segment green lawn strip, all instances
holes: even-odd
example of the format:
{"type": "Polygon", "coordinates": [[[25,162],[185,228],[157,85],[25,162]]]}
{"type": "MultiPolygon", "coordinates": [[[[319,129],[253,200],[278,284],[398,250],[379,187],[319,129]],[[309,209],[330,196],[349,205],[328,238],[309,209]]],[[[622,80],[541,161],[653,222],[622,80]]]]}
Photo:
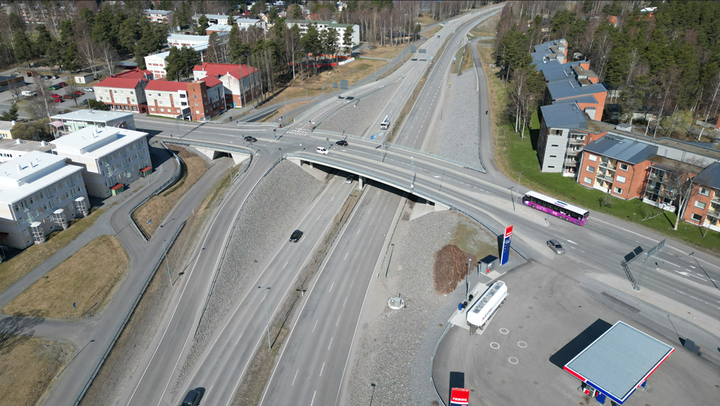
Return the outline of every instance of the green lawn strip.
{"type": "Polygon", "coordinates": [[[631,221],[667,236],[700,247],[716,252],[720,252],[720,234],[709,230],[703,238],[706,230],[687,222],[680,221],[677,232],[673,230],[676,214],[671,212],[664,211],[660,216],[643,221],[644,217],[653,210],[653,206],[643,203],[641,199],[625,200],[611,197],[611,204],[601,207],[601,202],[606,195],[606,192],[581,186],[571,177],[564,177],[558,173],[542,173],[536,153],[533,149],[532,137],[536,136],[539,126],[536,114],[532,122],[530,131],[526,130],[526,134],[533,133],[523,139],[514,133],[511,125],[505,125],[505,137],[500,137],[501,147],[505,143],[512,170],[511,177],[517,179],[518,172],[522,171],[521,182],[526,186],[537,191],[563,200],[591,211],[590,221],[592,221],[592,212],[602,212],[624,220],[631,221]]]}

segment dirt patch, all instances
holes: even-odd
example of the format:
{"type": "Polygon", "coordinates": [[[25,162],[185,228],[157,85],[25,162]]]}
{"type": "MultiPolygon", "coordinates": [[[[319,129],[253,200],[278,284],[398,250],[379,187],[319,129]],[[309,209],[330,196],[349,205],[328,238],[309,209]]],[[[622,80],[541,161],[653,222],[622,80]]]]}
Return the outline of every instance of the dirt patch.
{"type": "Polygon", "coordinates": [[[286,104],[280,108],[270,115],[261,120],[263,122],[268,122],[273,121],[277,119],[282,115],[284,120],[293,118],[287,114],[291,111],[303,105],[307,104],[311,100],[303,100],[305,101],[300,101],[292,103],[286,104]]]}
{"type": "Polygon", "coordinates": [[[133,219],[146,237],[151,237],[177,203],[185,194],[207,171],[207,162],[201,157],[192,153],[184,148],[170,144],[169,148],[175,152],[183,160],[183,174],[181,179],[167,191],[151,198],[133,213],[133,219]]]}
{"type": "Polygon", "coordinates": [[[0,290],[1,292],[31,271],[68,244],[93,224],[97,218],[106,211],[101,209],[92,212],[92,214],[85,218],[71,221],[68,229],[63,231],[51,233],[48,237],[47,242],[41,245],[35,245],[30,247],[6,262],[0,263],[0,290]]]}
{"type": "Polygon", "coordinates": [[[484,68],[483,71],[485,75],[489,93],[488,98],[490,101],[490,111],[489,115],[493,137],[495,162],[499,169],[504,173],[510,173],[509,165],[510,165],[505,138],[505,128],[501,124],[503,121],[502,116],[509,101],[507,90],[499,76],[499,69],[494,64],[495,61],[492,55],[493,51],[492,47],[478,45],[478,53],[484,68]]]}
{"type": "Polygon", "coordinates": [[[435,260],[433,268],[433,273],[434,287],[436,294],[441,295],[449,294],[454,291],[460,281],[465,278],[471,268],[473,269],[476,262],[476,257],[463,251],[455,245],[449,244],[438,251],[434,256],[435,260]]]}
{"type": "MultiPolygon", "coordinates": [[[[125,380],[132,376],[142,373],[141,366],[137,364],[137,348],[143,348],[156,332],[164,313],[156,310],[167,308],[177,281],[180,273],[185,271],[187,266],[191,261],[190,255],[198,241],[198,236],[230,184],[230,176],[222,176],[218,183],[195,209],[194,214],[189,217],[182,232],[178,235],[165,260],[158,265],[160,272],[156,272],[136,308],[130,320],[120,336],[103,366],[82,400],[81,406],[97,405],[106,403],[107,399],[114,399],[118,391],[127,390],[127,384],[125,380]],[[171,288],[168,274],[163,271],[169,268],[172,272],[174,286],[171,288]]],[[[234,177],[242,167],[232,168],[234,177]]]]}
{"type": "Polygon", "coordinates": [[[475,36],[486,37],[495,37],[496,33],[496,29],[497,23],[500,18],[500,12],[491,17],[484,20],[470,31],[470,35],[471,34],[475,36]]]}
{"type": "Polygon", "coordinates": [[[390,59],[394,58],[407,47],[409,43],[399,44],[395,46],[391,46],[387,45],[377,47],[373,49],[365,51],[362,53],[361,57],[367,57],[386,58],[390,59]]]}
{"type": "Polygon", "coordinates": [[[387,61],[381,60],[365,60],[359,58],[352,62],[345,65],[335,67],[331,70],[320,73],[316,76],[312,76],[303,80],[298,79],[289,86],[274,95],[274,100],[289,100],[295,98],[314,96],[333,92],[332,84],[334,82],[339,84],[341,80],[347,80],[349,85],[353,85],[362,79],[368,76],[388,63],[387,61]]]}
{"type": "Polygon", "coordinates": [[[128,269],[129,259],[125,250],[119,240],[107,234],[94,239],[27,289],[2,309],[5,314],[19,315],[27,312],[35,313],[38,317],[56,319],[74,319],[94,316],[102,310],[125,275],[128,269]]]}
{"type": "Polygon", "coordinates": [[[474,63],[470,46],[470,44],[467,44],[465,48],[466,51],[464,57],[463,62],[462,60],[461,72],[466,70],[467,69],[472,68],[474,63]]]}
{"type": "MultiPolygon", "coordinates": [[[[438,25],[427,31],[421,34],[424,38],[428,39],[431,38],[444,27],[442,27],[439,25],[438,25]]],[[[439,55],[440,55],[440,53],[436,54],[439,55]]]]}
{"type": "Polygon", "coordinates": [[[3,394],[0,401],[0,405],[13,406],[29,406],[37,404],[45,395],[55,378],[55,373],[59,374],[66,366],[74,352],[74,347],[71,343],[63,341],[56,341],[24,336],[7,337],[1,332],[2,340],[0,347],[0,389],[3,394]],[[12,338],[13,344],[8,346],[8,338],[12,338]]]}
{"type": "Polygon", "coordinates": [[[434,19],[429,15],[425,14],[422,14],[417,18],[417,22],[423,26],[429,25],[434,23],[437,21],[434,19]]]}
{"type": "Polygon", "coordinates": [[[497,255],[497,247],[496,236],[487,231],[487,229],[479,227],[478,223],[462,215],[460,215],[451,243],[455,245],[465,252],[473,255],[477,258],[483,258],[488,255],[497,255]]]}

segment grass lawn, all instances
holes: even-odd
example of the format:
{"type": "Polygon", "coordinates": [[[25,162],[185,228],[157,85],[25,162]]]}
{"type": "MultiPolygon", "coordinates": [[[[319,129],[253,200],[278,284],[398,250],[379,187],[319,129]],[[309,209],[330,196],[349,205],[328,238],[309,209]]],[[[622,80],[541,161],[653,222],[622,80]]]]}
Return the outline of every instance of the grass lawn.
{"type": "Polygon", "coordinates": [[[93,316],[99,313],[108,301],[128,270],[129,259],[119,240],[109,235],[104,235],[93,240],[32,285],[2,309],[3,313],[12,315],[33,314],[38,317],[56,319],[74,319],[93,316]],[[73,302],[77,307],[73,309],[73,302]]]}
{"type": "Polygon", "coordinates": [[[184,163],[183,174],[182,178],[172,187],[164,193],[153,197],[140,207],[133,214],[133,218],[143,233],[148,237],[152,235],[175,205],[184,195],[207,171],[207,163],[203,158],[192,153],[183,148],[169,144],[169,148],[181,157],[184,163]],[[150,219],[154,220],[149,225],[147,224],[150,219]]]}
{"type": "Polygon", "coordinates": [[[304,100],[306,101],[301,101],[287,104],[281,107],[272,114],[266,117],[261,120],[263,122],[267,122],[276,121],[282,115],[284,120],[286,119],[290,119],[288,113],[293,110],[301,106],[310,102],[310,100],[304,100]]]}
{"type": "Polygon", "coordinates": [[[417,18],[417,22],[422,25],[427,25],[432,24],[436,22],[430,15],[426,14],[422,14],[417,18]]]}
{"type": "Polygon", "coordinates": [[[496,31],[496,25],[500,18],[500,14],[499,13],[485,20],[473,28],[470,32],[473,36],[486,37],[495,37],[496,31]]]}
{"type": "Polygon", "coordinates": [[[443,27],[442,27],[438,25],[427,31],[422,33],[421,35],[426,38],[428,39],[433,37],[436,33],[440,31],[443,27]]]}
{"type": "Polygon", "coordinates": [[[404,44],[399,44],[395,46],[391,46],[387,45],[377,47],[371,50],[364,51],[360,57],[369,57],[386,58],[391,59],[395,57],[404,49],[410,44],[406,43],[404,44]]]}
{"type": "Polygon", "coordinates": [[[64,369],[74,352],[73,346],[67,342],[60,342],[25,336],[13,335],[3,339],[0,349],[0,389],[3,393],[2,405],[25,406],[35,405],[43,396],[53,381],[55,371],[59,372],[64,369]]]}
{"type": "Polygon", "coordinates": [[[63,248],[93,224],[98,217],[104,213],[103,209],[95,211],[88,217],[72,222],[70,226],[67,230],[52,233],[48,237],[48,241],[41,245],[34,245],[26,249],[21,253],[11,259],[0,264],[0,291],[4,290],[53,255],[59,250],[63,248]]]}

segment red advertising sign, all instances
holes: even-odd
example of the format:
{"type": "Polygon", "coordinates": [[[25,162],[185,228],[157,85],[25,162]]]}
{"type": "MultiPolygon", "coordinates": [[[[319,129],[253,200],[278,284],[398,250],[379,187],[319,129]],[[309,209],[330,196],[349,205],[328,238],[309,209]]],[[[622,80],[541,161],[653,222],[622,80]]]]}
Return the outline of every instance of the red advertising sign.
{"type": "Polygon", "coordinates": [[[464,406],[469,404],[469,393],[470,393],[469,389],[461,388],[452,388],[451,393],[450,406],[464,406]]]}
{"type": "Polygon", "coordinates": [[[512,235],[513,225],[509,225],[511,226],[506,227],[504,237],[507,238],[511,237],[512,235]]]}

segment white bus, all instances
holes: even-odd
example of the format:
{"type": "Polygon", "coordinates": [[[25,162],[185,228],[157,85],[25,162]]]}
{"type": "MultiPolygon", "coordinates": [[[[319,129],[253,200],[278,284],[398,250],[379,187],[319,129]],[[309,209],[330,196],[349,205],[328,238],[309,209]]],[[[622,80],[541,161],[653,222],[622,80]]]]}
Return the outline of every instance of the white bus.
{"type": "Polygon", "coordinates": [[[381,130],[386,130],[388,129],[390,124],[389,117],[390,116],[386,116],[380,125],[381,130]]]}

